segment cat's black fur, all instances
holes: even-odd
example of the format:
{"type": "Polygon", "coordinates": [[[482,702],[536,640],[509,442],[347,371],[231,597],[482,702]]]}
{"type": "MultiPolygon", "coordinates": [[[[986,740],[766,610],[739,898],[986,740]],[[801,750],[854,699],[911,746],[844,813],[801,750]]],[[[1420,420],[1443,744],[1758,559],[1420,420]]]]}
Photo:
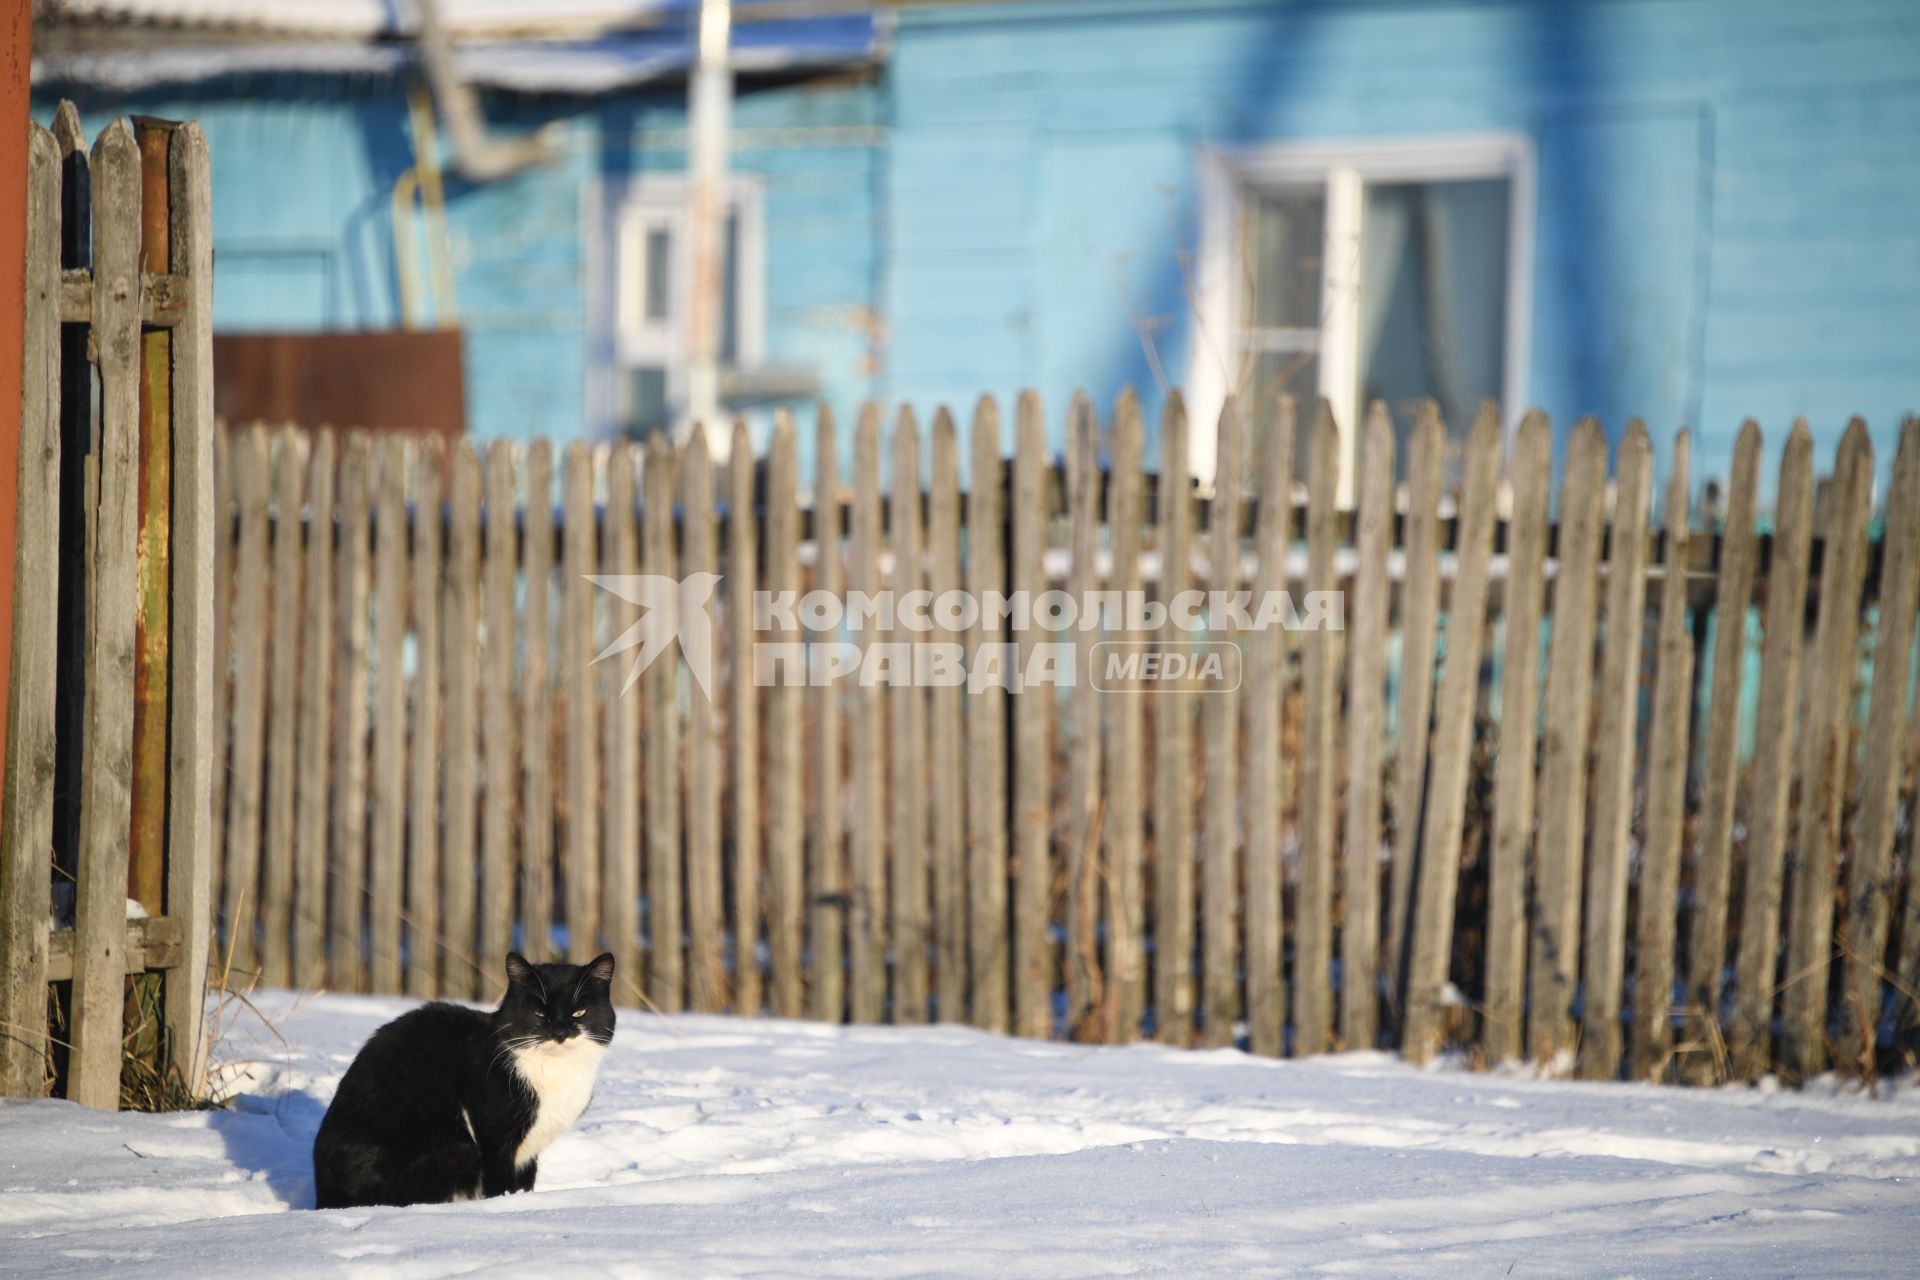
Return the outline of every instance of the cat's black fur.
{"type": "Polygon", "coordinates": [[[589,1094],[600,1054],[614,1033],[610,992],[614,958],[605,953],[586,966],[529,963],[516,953],[507,957],[508,988],[500,1007],[491,1014],[446,1003],[430,1003],[383,1026],[370,1038],[343,1077],[316,1137],[313,1154],[317,1208],[420,1204],[500,1195],[534,1188],[539,1147],[573,1122],[589,1094]],[[536,1134],[544,1087],[550,1115],[536,1134]],[[518,1160],[531,1135],[533,1152],[518,1160]]]}

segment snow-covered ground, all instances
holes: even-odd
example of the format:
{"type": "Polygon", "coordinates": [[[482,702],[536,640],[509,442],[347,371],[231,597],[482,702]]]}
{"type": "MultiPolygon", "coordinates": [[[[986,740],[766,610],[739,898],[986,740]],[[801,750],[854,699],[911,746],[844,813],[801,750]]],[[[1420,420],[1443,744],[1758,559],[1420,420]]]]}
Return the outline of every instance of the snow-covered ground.
{"type": "Polygon", "coordinates": [[[276,995],[260,1002],[280,1034],[241,1024],[221,1052],[244,1066],[230,1112],[107,1116],[59,1102],[0,1103],[0,1275],[96,1274],[130,1263],[164,1275],[651,1275],[1068,1276],[1155,1272],[1179,1274],[1907,1276],[1920,1265],[1920,1089],[1875,1100],[1820,1086],[1798,1093],[1553,1083],[1451,1070],[1416,1071],[1380,1054],[1273,1063],[1236,1053],[1096,1048],[1007,1040],[960,1029],[831,1028],[817,1024],[624,1014],[595,1100],[578,1129],[548,1151],[534,1195],[409,1210],[310,1212],[308,1149],[328,1098],[360,1042],[408,1001],[276,995]]]}

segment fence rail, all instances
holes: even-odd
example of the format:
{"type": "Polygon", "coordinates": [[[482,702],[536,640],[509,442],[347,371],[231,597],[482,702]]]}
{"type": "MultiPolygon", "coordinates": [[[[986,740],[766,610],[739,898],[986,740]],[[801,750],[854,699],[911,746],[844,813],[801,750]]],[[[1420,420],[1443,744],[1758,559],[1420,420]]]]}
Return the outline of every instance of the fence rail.
{"type": "MultiPolygon", "coordinates": [[[[1377,408],[1359,430],[1362,481],[1353,511],[1336,509],[1332,478],[1343,436],[1327,414],[1217,423],[1220,485],[1204,499],[1186,479],[1188,424],[1177,395],[1163,413],[1159,476],[1143,475],[1141,410],[1124,395],[1104,424],[1083,398],[1067,408],[1064,457],[1046,457],[1043,405],[1027,394],[1006,423],[985,398],[965,431],[943,409],[924,430],[904,411],[887,439],[871,407],[854,425],[851,475],[828,470],[801,494],[792,421],[779,418],[760,465],[715,476],[704,443],[561,447],[249,428],[230,435],[218,470],[229,533],[223,559],[221,936],[272,982],[472,997],[493,993],[507,948],[579,957],[614,949],[622,998],[660,1007],[870,1021],[952,1020],[1020,1034],[1234,1044],[1272,1055],[1391,1043],[1417,1061],[1449,1047],[1599,1077],[1722,1079],[1838,1066],[1869,1073],[1912,1018],[1920,974],[1920,896],[1912,890],[1910,665],[1920,565],[1920,425],[1905,425],[1880,535],[1868,537],[1874,458],[1863,424],[1847,429],[1819,504],[1805,425],[1785,442],[1772,529],[1754,532],[1761,432],[1740,431],[1724,520],[1691,513],[1686,435],[1656,509],[1648,433],[1632,423],[1614,450],[1592,421],[1569,431],[1558,500],[1549,492],[1553,430],[1535,413],[1506,441],[1490,408],[1466,431],[1459,489],[1443,482],[1447,428],[1429,405],[1405,435],[1407,483],[1395,486],[1395,425],[1377,408]],[[1146,639],[1129,630],[1012,633],[992,615],[926,632],[765,633],[745,606],[753,590],[1033,591],[1344,590],[1346,630],[1233,631],[1219,610],[1177,643],[1236,642],[1245,673],[1232,692],[1170,694],[1088,679],[1097,644],[1146,639]],[[1075,645],[1078,683],[1023,691],[756,679],[757,643],[955,643],[974,662],[1011,643],[1023,671],[1043,640],[1075,645]],[[723,574],[712,606],[717,662],[707,691],[671,649],[628,690],[626,661],[594,662],[639,616],[587,576],[723,574]],[[1294,475],[1294,434],[1308,436],[1306,474],[1294,475]]],[[[838,424],[822,409],[815,457],[840,458],[838,424]]]]}

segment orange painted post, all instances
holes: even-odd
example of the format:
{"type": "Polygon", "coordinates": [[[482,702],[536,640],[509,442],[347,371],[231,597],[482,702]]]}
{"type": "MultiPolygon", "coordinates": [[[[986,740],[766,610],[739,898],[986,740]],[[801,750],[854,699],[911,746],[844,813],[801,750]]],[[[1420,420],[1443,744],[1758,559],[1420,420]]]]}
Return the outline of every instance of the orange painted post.
{"type": "MultiPolygon", "coordinates": [[[[172,452],[172,335],[169,328],[150,325],[141,335],[138,414],[136,602],[132,798],[127,893],[155,917],[162,912],[168,771],[169,573],[172,452]]],[[[141,252],[144,270],[157,273],[170,271],[169,151],[176,123],[138,116],[134,122],[141,167],[141,252]]]]}

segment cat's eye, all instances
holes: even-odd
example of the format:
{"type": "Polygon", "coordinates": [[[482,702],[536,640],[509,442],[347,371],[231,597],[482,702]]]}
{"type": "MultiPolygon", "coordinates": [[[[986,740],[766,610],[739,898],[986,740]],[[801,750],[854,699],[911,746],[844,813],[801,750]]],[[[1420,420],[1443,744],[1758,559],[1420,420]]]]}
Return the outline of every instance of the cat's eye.
{"type": "Polygon", "coordinates": [[[584,1016],[585,1010],[583,1009],[573,1011],[571,1017],[578,1018],[584,1016]]]}

